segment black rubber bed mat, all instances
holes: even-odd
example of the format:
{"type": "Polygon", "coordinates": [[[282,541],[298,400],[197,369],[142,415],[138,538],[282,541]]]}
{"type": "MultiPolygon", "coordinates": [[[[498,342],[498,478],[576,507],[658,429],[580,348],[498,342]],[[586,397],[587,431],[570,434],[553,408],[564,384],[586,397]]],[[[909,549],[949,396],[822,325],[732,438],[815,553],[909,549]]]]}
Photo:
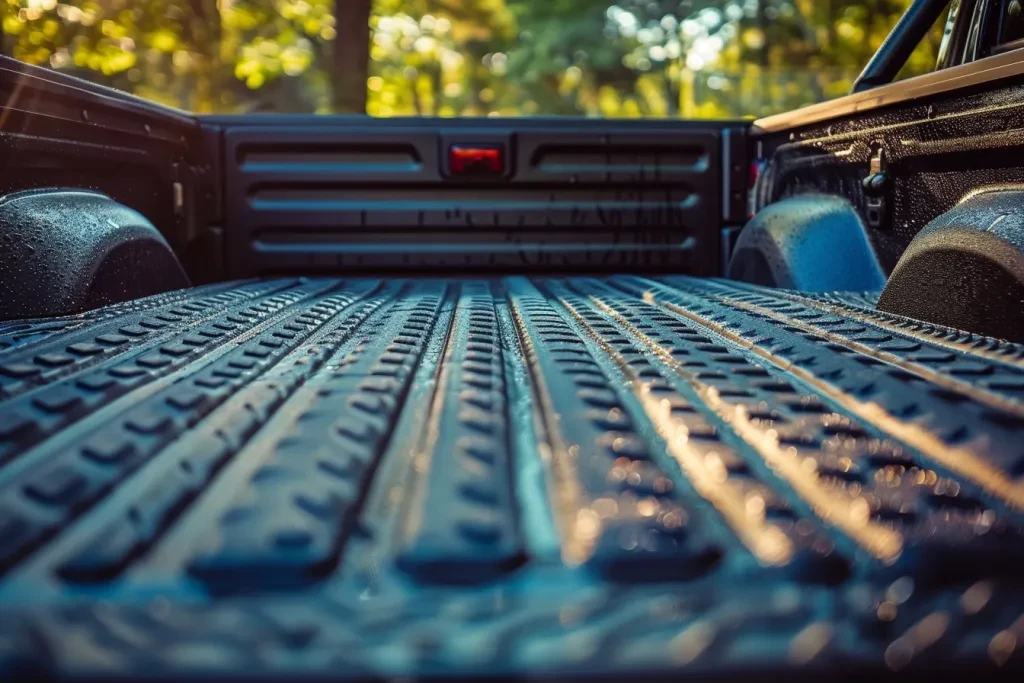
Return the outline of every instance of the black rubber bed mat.
{"type": "Polygon", "coordinates": [[[622,276],[611,278],[456,280],[280,279],[223,284],[163,295],[70,318],[0,325],[0,676],[280,678],[566,675],[695,678],[785,675],[788,680],[886,673],[902,678],[932,678],[940,671],[1021,680],[1024,655],[1024,348],[876,312],[871,294],[803,295],[708,280],[622,276]]]}

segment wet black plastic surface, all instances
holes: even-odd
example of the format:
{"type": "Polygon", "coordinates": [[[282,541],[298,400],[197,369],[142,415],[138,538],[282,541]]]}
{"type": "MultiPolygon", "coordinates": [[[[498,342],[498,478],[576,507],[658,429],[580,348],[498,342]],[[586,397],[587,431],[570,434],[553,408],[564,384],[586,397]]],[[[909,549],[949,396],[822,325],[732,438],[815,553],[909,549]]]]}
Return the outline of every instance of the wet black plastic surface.
{"type": "Polygon", "coordinates": [[[77,188],[100,192],[146,216],[175,249],[182,252],[215,211],[218,195],[206,184],[213,181],[213,168],[201,157],[205,150],[199,123],[188,114],[54,71],[0,55],[0,115],[5,123],[0,133],[0,196],[24,190],[51,188],[77,188]]]}
{"type": "Polygon", "coordinates": [[[691,677],[783,673],[792,680],[886,672],[911,680],[959,670],[1018,679],[1024,663],[1024,592],[1019,571],[1024,555],[1024,348],[875,311],[875,294],[802,294],[690,277],[456,279],[279,279],[220,285],[164,295],[66,319],[0,326],[0,673],[92,676],[333,677],[570,674],[691,677]]]}
{"type": "Polygon", "coordinates": [[[838,197],[826,195],[809,195],[783,199],[763,209],[745,225],[738,238],[731,257],[727,274],[729,279],[804,292],[821,292],[851,290],[881,290],[885,285],[886,280],[870,244],[865,227],[848,201],[838,197]]]}
{"type": "Polygon", "coordinates": [[[0,320],[63,315],[188,287],[189,281],[170,246],[152,224],[140,214],[98,193],[79,190],[45,189],[14,193],[0,199],[0,320]]]}
{"type": "Polygon", "coordinates": [[[918,232],[930,222],[951,209],[972,192],[984,187],[1016,187],[1024,186],[1024,167],[1021,163],[1021,151],[1024,146],[1024,87],[1010,78],[962,92],[918,97],[908,103],[755,138],[762,158],[769,162],[756,187],[757,209],[786,197],[823,192],[847,198],[867,218],[867,200],[862,183],[870,172],[871,158],[882,149],[886,181],[880,189],[886,207],[881,226],[868,230],[882,267],[889,273],[918,232]]]}
{"type": "Polygon", "coordinates": [[[925,227],[902,256],[879,299],[879,308],[910,317],[969,330],[1019,343],[1024,341],[1024,213],[1021,209],[1024,193],[1019,190],[978,192],[925,227]]]}
{"type": "Polygon", "coordinates": [[[746,183],[743,149],[746,126],[739,122],[691,121],[561,121],[557,119],[458,120],[422,118],[370,121],[361,117],[242,116],[202,118],[205,129],[217,132],[223,155],[226,263],[229,276],[395,272],[432,275],[438,271],[466,273],[586,272],[618,270],[720,275],[720,228],[743,220],[746,183]],[[457,145],[503,149],[504,173],[480,177],[454,175],[447,170],[449,149],[457,145]]]}

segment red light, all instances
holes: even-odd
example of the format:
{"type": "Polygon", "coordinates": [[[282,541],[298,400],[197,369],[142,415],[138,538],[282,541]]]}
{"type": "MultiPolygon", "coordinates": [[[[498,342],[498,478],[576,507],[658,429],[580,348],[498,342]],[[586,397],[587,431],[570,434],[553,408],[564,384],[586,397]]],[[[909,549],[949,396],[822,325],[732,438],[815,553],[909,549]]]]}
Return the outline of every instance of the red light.
{"type": "Polygon", "coordinates": [[[749,187],[753,189],[759,177],[765,162],[762,160],[755,160],[750,163],[749,174],[749,187]]]}
{"type": "Polygon", "coordinates": [[[449,168],[452,175],[501,175],[505,172],[504,157],[504,149],[500,147],[473,147],[451,146],[449,153],[449,168]]]}

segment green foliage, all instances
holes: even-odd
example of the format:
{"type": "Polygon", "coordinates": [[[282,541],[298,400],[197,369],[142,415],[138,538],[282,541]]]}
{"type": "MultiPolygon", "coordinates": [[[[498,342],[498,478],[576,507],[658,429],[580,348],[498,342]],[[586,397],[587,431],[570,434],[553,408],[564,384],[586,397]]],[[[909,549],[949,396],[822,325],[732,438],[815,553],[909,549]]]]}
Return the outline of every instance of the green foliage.
{"type": "MultiPolygon", "coordinates": [[[[365,22],[370,38],[366,109],[374,116],[423,115],[456,116],[572,115],[615,117],[730,117],[763,115],[842,95],[910,0],[375,0],[365,22]]],[[[358,24],[335,25],[343,0],[0,0],[7,51],[18,59],[64,71],[180,108],[203,112],[293,111],[326,113],[332,109],[332,87],[342,82],[331,50],[341,28],[358,33],[358,24]]],[[[927,72],[935,64],[941,26],[912,56],[903,75],[927,72]]]]}

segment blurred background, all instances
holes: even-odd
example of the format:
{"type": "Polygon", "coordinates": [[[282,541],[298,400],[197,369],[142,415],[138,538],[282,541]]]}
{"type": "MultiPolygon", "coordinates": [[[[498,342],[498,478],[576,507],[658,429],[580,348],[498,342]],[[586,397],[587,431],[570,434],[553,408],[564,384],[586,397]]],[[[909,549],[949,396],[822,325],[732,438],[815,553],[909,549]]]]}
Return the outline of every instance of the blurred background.
{"type": "MultiPolygon", "coordinates": [[[[4,54],[111,86],[175,107],[202,113],[294,112],[365,113],[380,117],[413,115],[462,116],[566,115],[600,117],[749,117],[767,115],[842,95],[911,0],[0,0],[4,54]]],[[[941,21],[911,58],[902,77],[933,70],[941,38],[941,21]]]]}

